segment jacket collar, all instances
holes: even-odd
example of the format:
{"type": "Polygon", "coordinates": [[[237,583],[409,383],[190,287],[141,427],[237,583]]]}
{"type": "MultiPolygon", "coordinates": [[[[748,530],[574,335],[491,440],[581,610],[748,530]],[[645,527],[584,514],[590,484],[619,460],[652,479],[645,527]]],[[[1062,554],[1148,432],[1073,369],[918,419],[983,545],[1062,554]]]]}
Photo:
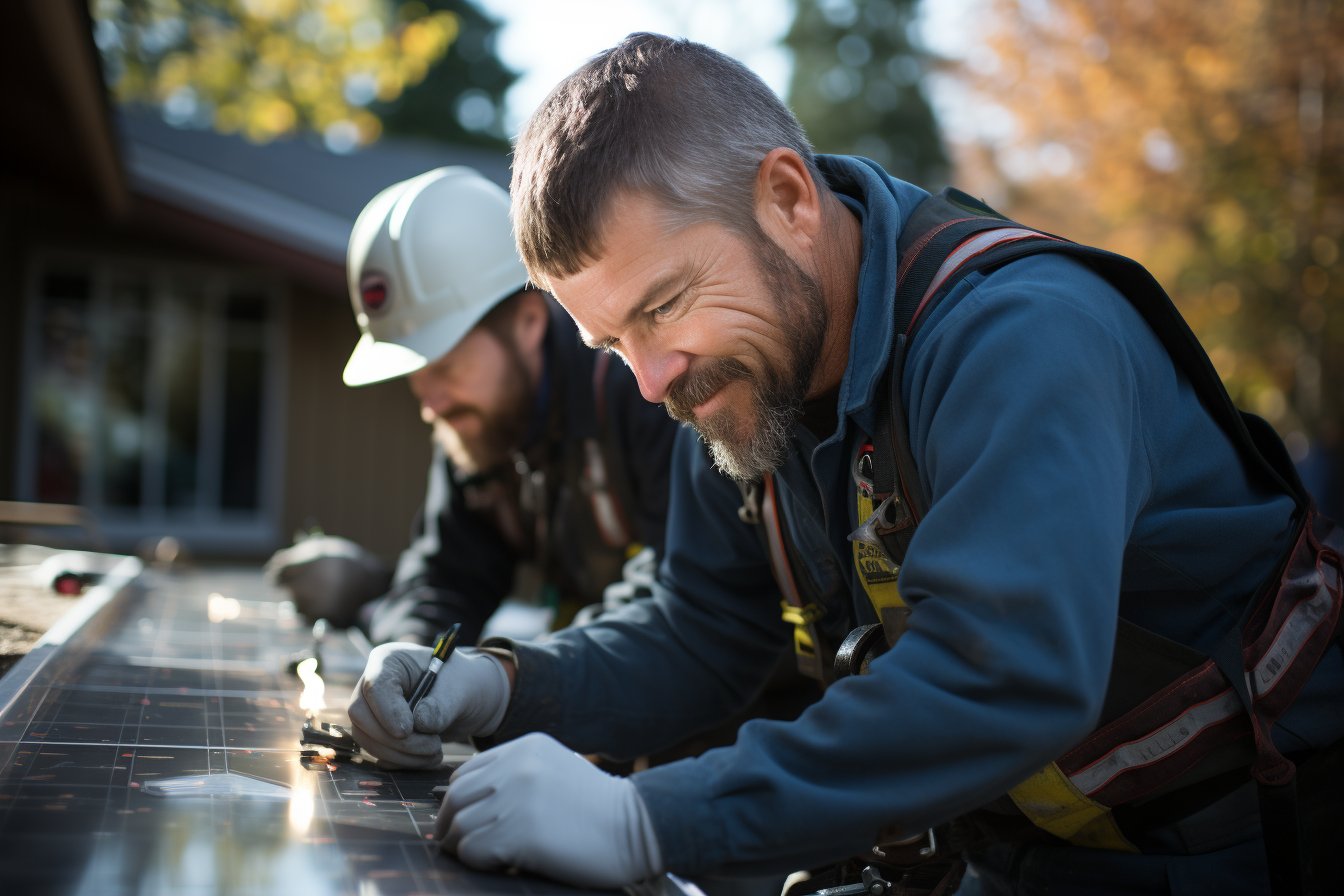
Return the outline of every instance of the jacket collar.
{"type": "Polygon", "coordinates": [[[868,433],[875,425],[874,402],[879,397],[894,336],[894,302],[899,262],[896,249],[903,226],[920,201],[929,195],[925,190],[887,175],[876,163],[860,157],[818,155],[815,159],[828,185],[860,221],[862,233],[862,252],[857,284],[857,304],[851,333],[848,362],[838,394],[839,436],[843,437],[846,415],[868,433]]]}

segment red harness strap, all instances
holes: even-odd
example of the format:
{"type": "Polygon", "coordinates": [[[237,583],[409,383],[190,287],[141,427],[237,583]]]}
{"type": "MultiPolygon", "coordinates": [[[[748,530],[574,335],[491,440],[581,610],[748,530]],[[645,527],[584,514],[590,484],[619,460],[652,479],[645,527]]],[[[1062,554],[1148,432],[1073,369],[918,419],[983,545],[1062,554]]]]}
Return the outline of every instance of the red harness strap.
{"type": "Polygon", "coordinates": [[[1344,531],[1311,510],[1273,593],[1266,594],[1241,633],[1241,658],[1253,710],[1247,714],[1240,694],[1213,658],[1160,691],[1134,709],[1101,728],[1057,761],[1059,768],[1081,792],[1097,802],[1113,807],[1157,793],[1215,751],[1252,735],[1254,777],[1264,783],[1277,784],[1291,778],[1293,766],[1273,745],[1269,728],[1292,703],[1328,647],[1340,632],[1343,577],[1344,531]]]}

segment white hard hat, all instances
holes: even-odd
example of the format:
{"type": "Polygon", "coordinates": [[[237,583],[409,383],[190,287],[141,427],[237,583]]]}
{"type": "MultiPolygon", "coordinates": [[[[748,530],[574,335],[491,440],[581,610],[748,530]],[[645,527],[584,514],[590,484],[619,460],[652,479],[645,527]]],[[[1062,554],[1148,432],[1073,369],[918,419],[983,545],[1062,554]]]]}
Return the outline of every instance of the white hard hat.
{"type": "Polygon", "coordinates": [[[527,274],[518,255],[509,222],[508,192],[468,167],[444,167],[392,185],[375,196],[358,216],[351,234],[347,256],[348,288],[361,336],[342,374],[347,386],[365,385],[412,373],[451,350],[495,304],[526,286],[527,274]]]}

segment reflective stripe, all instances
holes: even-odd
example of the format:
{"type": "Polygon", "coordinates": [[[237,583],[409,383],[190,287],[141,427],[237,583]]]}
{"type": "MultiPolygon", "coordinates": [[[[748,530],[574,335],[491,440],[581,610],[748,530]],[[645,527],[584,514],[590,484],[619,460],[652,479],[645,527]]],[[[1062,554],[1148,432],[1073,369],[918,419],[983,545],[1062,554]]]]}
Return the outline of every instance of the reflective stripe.
{"type": "Polygon", "coordinates": [[[1118,775],[1166,759],[1209,728],[1236,716],[1242,712],[1242,705],[1236,693],[1230,687],[1214,697],[1188,708],[1167,724],[1147,735],[1118,746],[1088,766],[1073,773],[1068,779],[1082,792],[1088,794],[1096,793],[1118,775]]]}
{"type": "Polygon", "coordinates": [[[1058,241],[1058,238],[1048,236],[1039,232],[1017,227],[1006,226],[980,232],[966,240],[947,256],[930,283],[925,293],[920,300],[910,320],[910,328],[913,328],[927,302],[958,269],[975,257],[1000,244],[1025,239],[1045,239],[1058,241]]]}
{"type": "MultiPolygon", "coordinates": [[[[1166,759],[1190,744],[1200,735],[1214,726],[1242,714],[1244,708],[1238,695],[1230,687],[1213,697],[1187,708],[1169,722],[1146,735],[1117,746],[1087,766],[1072,773],[1068,778],[1082,793],[1095,794],[1120,775],[1166,759]]],[[[1284,620],[1266,653],[1254,666],[1254,678],[1258,697],[1267,694],[1293,664],[1303,647],[1330,610],[1332,599],[1327,583],[1323,582],[1310,599],[1298,603],[1284,620]]]]}
{"type": "Polygon", "coordinates": [[[1288,669],[1307,640],[1330,611],[1332,600],[1327,583],[1323,581],[1310,599],[1299,603],[1285,620],[1265,654],[1255,665],[1253,679],[1257,696],[1263,696],[1269,693],[1288,669]]]}

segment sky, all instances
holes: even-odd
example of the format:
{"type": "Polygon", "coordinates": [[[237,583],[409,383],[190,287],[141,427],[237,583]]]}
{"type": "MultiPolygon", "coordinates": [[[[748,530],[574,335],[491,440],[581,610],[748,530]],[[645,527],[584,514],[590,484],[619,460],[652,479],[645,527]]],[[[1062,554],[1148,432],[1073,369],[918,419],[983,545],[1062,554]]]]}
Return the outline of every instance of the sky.
{"type": "Polygon", "coordinates": [[[742,61],[780,94],[786,93],[791,67],[789,56],[779,45],[793,18],[792,0],[752,0],[748,2],[724,2],[720,0],[477,0],[479,6],[502,23],[497,48],[502,61],[522,74],[508,95],[507,128],[512,134],[556,83],[594,54],[614,45],[632,31],[649,31],[687,37],[720,50],[742,61]]]}
{"type": "MultiPolygon", "coordinates": [[[[715,48],[743,62],[781,96],[786,95],[792,71],[791,55],[780,45],[794,17],[795,0],[535,0],[475,0],[482,9],[502,23],[497,46],[501,59],[521,76],[507,96],[506,129],[512,135],[555,84],[594,54],[614,45],[632,31],[651,31],[690,38],[715,48]]],[[[924,33],[932,48],[955,56],[959,21],[964,22],[968,7],[977,0],[923,0],[924,33]]],[[[842,0],[799,0],[803,2],[846,2],[842,0]]]]}

